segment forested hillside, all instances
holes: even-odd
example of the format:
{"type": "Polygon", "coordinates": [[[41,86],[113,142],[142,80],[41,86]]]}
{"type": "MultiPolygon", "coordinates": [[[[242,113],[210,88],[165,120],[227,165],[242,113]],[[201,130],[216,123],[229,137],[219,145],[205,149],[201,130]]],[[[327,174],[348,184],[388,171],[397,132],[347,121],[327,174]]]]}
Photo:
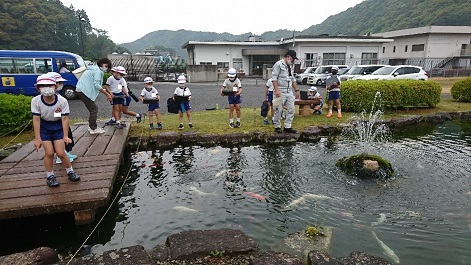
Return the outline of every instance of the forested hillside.
{"type": "Polygon", "coordinates": [[[81,37],[80,26],[82,30],[85,54],[85,58],[97,58],[107,55],[116,49],[116,44],[109,39],[106,31],[93,28],[84,10],[77,10],[64,6],[60,0],[0,0],[0,49],[22,49],[45,50],[59,50],[82,54],[81,37]]]}
{"type": "Polygon", "coordinates": [[[336,35],[340,34],[347,35],[364,35],[368,33],[376,33],[431,25],[450,26],[471,26],[471,0],[411,0],[407,1],[403,0],[365,0],[365,1],[338,14],[333,14],[320,24],[312,26],[302,32],[303,35],[316,35],[323,34],[336,35]]]}

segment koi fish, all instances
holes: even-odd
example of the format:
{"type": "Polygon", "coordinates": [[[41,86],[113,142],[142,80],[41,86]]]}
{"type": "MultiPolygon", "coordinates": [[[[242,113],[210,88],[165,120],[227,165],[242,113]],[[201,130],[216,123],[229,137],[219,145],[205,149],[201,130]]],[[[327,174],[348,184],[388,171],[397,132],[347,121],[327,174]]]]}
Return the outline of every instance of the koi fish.
{"type": "Polygon", "coordinates": [[[372,229],[371,232],[374,237],[377,241],[383,250],[383,253],[390,258],[396,263],[398,264],[400,263],[400,259],[399,258],[394,252],[391,248],[390,248],[383,242],[377,237],[376,233],[375,233],[372,229]]]}
{"type": "Polygon", "coordinates": [[[261,201],[265,201],[267,199],[264,196],[253,192],[243,192],[243,194],[259,200],[261,201]]]}
{"type": "Polygon", "coordinates": [[[294,206],[295,206],[299,204],[304,204],[306,200],[303,196],[300,197],[292,201],[286,206],[285,206],[284,210],[287,210],[294,206]]]}
{"type": "Polygon", "coordinates": [[[193,186],[192,186],[188,189],[192,192],[200,196],[212,196],[216,195],[215,192],[211,193],[204,192],[200,190],[193,186]]]}
{"type": "Polygon", "coordinates": [[[333,197],[326,196],[324,195],[320,195],[308,193],[305,194],[301,196],[306,199],[315,199],[319,200],[328,199],[333,199],[333,197]]]}
{"type": "Polygon", "coordinates": [[[200,211],[184,206],[176,206],[174,207],[173,208],[173,209],[181,212],[191,212],[196,213],[200,211]]]}
{"type": "Polygon", "coordinates": [[[370,225],[375,226],[376,226],[386,221],[386,217],[385,214],[381,213],[379,219],[378,217],[378,221],[376,222],[372,222],[372,224],[370,225]]]}

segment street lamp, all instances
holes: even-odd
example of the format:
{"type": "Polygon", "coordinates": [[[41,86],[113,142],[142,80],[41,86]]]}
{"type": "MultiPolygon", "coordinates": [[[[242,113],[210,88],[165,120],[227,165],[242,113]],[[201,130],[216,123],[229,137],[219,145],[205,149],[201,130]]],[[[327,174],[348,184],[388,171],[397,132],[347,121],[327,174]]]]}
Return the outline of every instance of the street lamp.
{"type": "Polygon", "coordinates": [[[82,22],[86,21],[85,20],[85,18],[84,18],[79,15],[79,19],[80,31],[81,44],[82,48],[82,56],[85,56],[84,47],[83,35],[82,28],[82,22]]]}

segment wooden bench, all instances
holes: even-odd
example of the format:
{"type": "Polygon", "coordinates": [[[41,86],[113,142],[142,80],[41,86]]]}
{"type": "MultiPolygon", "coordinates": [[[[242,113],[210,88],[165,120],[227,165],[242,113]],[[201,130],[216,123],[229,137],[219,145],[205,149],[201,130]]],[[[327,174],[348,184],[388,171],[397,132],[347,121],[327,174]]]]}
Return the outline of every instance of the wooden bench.
{"type": "Polygon", "coordinates": [[[302,116],[309,116],[311,112],[311,104],[320,104],[320,99],[313,99],[311,100],[295,100],[295,105],[299,105],[299,115],[302,116]]]}

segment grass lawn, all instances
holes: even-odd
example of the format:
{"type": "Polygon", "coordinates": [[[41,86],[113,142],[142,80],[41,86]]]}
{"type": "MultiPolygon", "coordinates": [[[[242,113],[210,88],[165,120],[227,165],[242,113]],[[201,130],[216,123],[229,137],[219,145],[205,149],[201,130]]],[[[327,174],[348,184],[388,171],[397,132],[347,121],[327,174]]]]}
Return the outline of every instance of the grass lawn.
{"type": "MultiPolygon", "coordinates": [[[[206,134],[222,134],[240,132],[251,132],[256,131],[269,132],[273,132],[273,126],[263,125],[262,118],[260,115],[260,108],[242,108],[241,120],[242,128],[229,128],[229,118],[228,116],[229,110],[225,109],[207,111],[193,112],[192,117],[194,128],[189,130],[186,115],[184,115],[184,130],[178,130],[178,114],[170,114],[162,115],[163,130],[149,130],[147,118],[140,124],[133,122],[130,132],[131,135],[141,136],[148,136],[163,132],[176,131],[194,131],[206,134]]],[[[471,111],[471,103],[463,103],[454,101],[450,96],[442,97],[442,101],[434,108],[421,108],[384,112],[384,118],[388,119],[414,115],[426,115],[430,113],[443,112],[471,111]]],[[[334,116],[326,119],[325,115],[314,115],[303,117],[296,115],[293,124],[293,129],[302,130],[309,126],[315,126],[328,124],[330,125],[344,122],[355,113],[343,112],[343,118],[339,119],[334,116]]],[[[27,129],[18,135],[14,134],[0,137],[0,148],[17,143],[26,143],[34,139],[34,134],[32,129],[27,129]]],[[[443,94],[449,94],[451,87],[456,81],[464,79],[463,76],[458,78],[430,78],[435,81],[441,84],[443,94]]],[[[85,121],[73,120],[70,123],[84,122],[85,121]]],[[[324,106],[324,114],[328,110],[324,106]]]]}

